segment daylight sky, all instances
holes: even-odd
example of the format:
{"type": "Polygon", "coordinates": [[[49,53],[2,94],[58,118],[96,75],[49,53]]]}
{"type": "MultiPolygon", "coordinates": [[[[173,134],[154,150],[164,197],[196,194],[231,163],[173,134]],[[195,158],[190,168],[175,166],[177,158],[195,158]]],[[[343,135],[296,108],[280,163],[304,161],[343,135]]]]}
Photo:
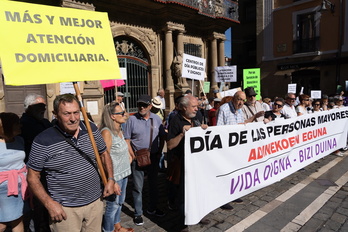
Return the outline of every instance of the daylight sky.
{"type": "Polygon", "coordinates": [[[231,28],[229,28],[225,33],[226,38],[225,45],[225,56],[231,58],[231,28]]]}

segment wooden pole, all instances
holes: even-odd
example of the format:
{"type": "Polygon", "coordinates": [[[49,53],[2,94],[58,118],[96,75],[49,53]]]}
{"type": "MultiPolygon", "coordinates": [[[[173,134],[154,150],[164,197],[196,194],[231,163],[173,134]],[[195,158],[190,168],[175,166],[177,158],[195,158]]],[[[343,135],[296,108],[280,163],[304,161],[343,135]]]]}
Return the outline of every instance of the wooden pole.
{"type": "Polygon", "coordinates": [[[85,107],[84,107],[80,91],[79,90],[79,86],[78,88],[77,82],[73,82],[73,84],[76,94],[77,98],[79,102],[81,111],[85,122],[90,140],[93,148],[97,163],[100,175],[101,175],[102,183],[103,181],[104,187],[107,183],[107,180],[103,166],[96,144],[92,131],[85,107]]]}

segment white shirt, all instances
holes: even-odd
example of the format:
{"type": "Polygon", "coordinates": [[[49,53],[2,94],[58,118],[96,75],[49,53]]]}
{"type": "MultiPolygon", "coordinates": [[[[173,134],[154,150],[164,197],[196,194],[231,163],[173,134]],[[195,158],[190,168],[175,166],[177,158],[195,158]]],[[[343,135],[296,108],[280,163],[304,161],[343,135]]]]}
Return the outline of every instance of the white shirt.
{"type": "Polygon", "coordinates": [[[160,96],[156,96],[156,98],[160,100],[162,103],[162,108],[161,109],[165,110],[166,108],[165,102],[165,98],[163,98],[160,96]]]}
{"type": "Polygon", "coordinates": [[[283,109],[282,108],[281,113],[283,113],[285,115],[286,119],[290,118],[294,118],[297,117],[297,113],[294,106],[291,106],[287,104],[284,104],[283,109]]]}

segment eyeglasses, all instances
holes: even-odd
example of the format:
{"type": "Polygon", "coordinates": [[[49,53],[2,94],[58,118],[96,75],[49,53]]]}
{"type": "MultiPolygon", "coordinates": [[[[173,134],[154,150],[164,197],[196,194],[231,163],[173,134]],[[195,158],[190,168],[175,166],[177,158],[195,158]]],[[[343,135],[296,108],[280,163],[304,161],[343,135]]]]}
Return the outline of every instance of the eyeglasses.
{"type": "Polygon", "coordinates": [[[312,104],[315,106],[320,106],[320,104],[312,104]]]}
{"type": "Polygon", "coordinates": [[[142,108],[146,108],[150,105],[149,104],[143,103],[138,103],[137,105],[139,108],[144,107],[142,108]]]}
{"type": "Polygon", "coordinates": [[[111,114],[113,115],[119,115],[124,116],[126,112],[124,111],[120,112],[117,112],[111,114]]]}
{"type": "Polygon", "coordinates": [[[302,99],[305,101],[309,101],[309,99],[302,99]]]}
{"type": "Polygon", "coordinates": [[[284,106],[281,104],[274,103],[274,106],[278,106],[280,108],[284,106]]]}
{"type": "Polygon", "coordinates": [[[294,101],[297,99],[295,98],[288,98],[289,100],[294,101]]]}

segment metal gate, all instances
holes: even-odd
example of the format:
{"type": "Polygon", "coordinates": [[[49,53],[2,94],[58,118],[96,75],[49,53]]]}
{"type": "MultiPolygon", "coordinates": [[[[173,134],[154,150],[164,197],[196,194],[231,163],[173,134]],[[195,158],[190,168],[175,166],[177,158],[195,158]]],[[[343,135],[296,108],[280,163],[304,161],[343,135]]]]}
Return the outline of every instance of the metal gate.
{"type": "MultiPolygon", "coordinates": [[[[118,57],[119,67],[125,67],[127,71],[127,80],[125,81],[125,85],[117,87],[117,91],[121,92],[125,94],[124,101],[127,111],[131,113],[137,112],[137,106],[136,102],[139,96],[143,94],[148,94],[150,86],[148,81],[149,77],[149,73],[148,69],[149,65],[145,56],[144,55],[145,53],[141,47],[136,44],[139,44],[135,41],[123,36],[114,39],[115,43],[116,50],[118,57]]],[[[115,89],[112,89],[104,91],[104,100],[105,104],[106,104],[115,100],[115,89]]]]}

